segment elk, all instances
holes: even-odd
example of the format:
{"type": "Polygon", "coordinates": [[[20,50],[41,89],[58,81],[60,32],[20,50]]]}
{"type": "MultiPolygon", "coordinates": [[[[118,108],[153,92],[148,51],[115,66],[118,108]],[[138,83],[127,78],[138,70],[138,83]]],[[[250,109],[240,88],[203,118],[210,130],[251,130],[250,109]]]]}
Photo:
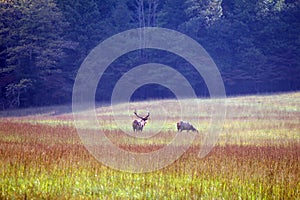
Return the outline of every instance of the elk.
{"type": "Polygon", "coordinates": [[[193,125],[188,122],[183,121],[179,121],[178,123],[177,121],[177,130],[181,132],[184,130],[191,131],[189,130],[194,131],[198,132],[198,131],[197,129],[193,127],[193,125]]]}
{"type": "Polygon", "coordinates": [[[147,120],[149,119],[150,113],[148,112],[147,116],[143,117],[139,116],[135,110],[134,113],[139,119],[134,120],[132,124],[133,129],[134,133],[136,131],[142,131],[144,126],[145,126],[147,120]]]}

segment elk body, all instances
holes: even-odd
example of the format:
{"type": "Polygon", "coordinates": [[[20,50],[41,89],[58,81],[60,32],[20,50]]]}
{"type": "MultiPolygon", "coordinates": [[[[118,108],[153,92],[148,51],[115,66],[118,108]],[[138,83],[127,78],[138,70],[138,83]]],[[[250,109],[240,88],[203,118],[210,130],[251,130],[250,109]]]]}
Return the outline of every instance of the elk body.
{"type": "Polygon", "coordinates": [[[193,125],[188,122],[182,121],[178,122],[177,123],[177,130],[181,132],[182,131],[184,130],[191,131],[189,130],[194,131],[198,132],[198,130],[193,127],[193,125]]]}
{"type": "Polygon", "coordinates": [[[136,112],[136,110],[134,113],[139,119],[134,120],[132,124],[133,130],[134,131],[142,131],[150,115],[149,111],[147,115],[148,116],[143,117],[139,116],[136,112]]]}

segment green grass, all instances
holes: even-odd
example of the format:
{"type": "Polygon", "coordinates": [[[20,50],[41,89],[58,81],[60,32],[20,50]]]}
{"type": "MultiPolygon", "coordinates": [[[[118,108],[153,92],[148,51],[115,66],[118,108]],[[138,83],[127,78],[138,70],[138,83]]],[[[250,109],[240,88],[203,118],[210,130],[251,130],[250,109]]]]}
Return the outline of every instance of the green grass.
{"type": "Polygon", "coordinates": [[[227,109],[227,116],[218,142],[211,152],[203,159],[199,159],[198,154],[203,135],[209,130],[211,117],[217,110],[220,100],[201,99],[184,101],[192,107],[199,104],[199,113],[191,109],[191,115],[181,116],[178,103],[174,100],[153,101],[132,103],[128,106],[120,104],[114,107],[114,113],[121,118],[121,128],[113,120],[111,107],[97,107],[97,115],[99,126],[114,143],[125,150],[141,153],[156,150],[171,142],[176,133],[175,123],[182,118],[192,122],[200,131],[199,136],[186,153],[169,166],[157,171],[139,174],[129,173],[114,170],[98,162],[84,147],[74,127],[72,113],[53,115],[51,109],[31,111],[25,110],[31,114],[17,117],[17,111],[11,116],[0,118],[0,199],[175,199],[300,199],[300,93],[289,93],[276,95],[235,97],[226,99],[227,109]],[[120,129],[131,131],[131,122],[134,118],[133,113],[134,108],[144,115],[148,109],[151,113],[151,118],[142,134],[151,134],[158,131],[158,134],[148,139],[136,139],[127,136],[120,129]]]}

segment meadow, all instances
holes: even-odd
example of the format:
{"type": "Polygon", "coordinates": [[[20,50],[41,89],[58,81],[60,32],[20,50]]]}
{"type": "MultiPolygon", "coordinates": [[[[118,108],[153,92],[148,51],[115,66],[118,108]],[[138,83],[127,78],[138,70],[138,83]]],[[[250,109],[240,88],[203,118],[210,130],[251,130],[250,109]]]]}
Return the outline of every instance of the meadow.
{"type": "MultiPolygon", "coordinates": [[[[300,199],[300,92],[283,94],[254,96],[232,97],[220,100],[209,99],[183,100],[191,109],[188,115],[182,115],[177,100],[156,100],[145,102],[115,105],[113,109],[109,106],[97,107],[96,114],[100,128],[115,145],[125,150],[140,153],[150,152],[162,148],[171,142],[176,133],[175,122],[183,118],[192,122],[199,131],[195,140],[190,147],[180,158],[170,165],[162,169],[146,173],[131,173],[112,169],[100,162],[87,151],[80,138],[74,125],[74,120],[70,109],[65,107],[57,107],[38,109],[28,109],[11,112],[0,112],[0,170],[0,199],[300,199]],[[203,158],[199,158],[198,154],[204,137],[211,125],[212,114],[218,115],[218,107],[221,101],[226,102],[227,111],[222,131],[216,144],[210,153],[203,158]],[[142,134],[146,138],[136,139],[127,136],[124,132],[131,131],[131,121],[135,118],[132,112],[136,109],[142,114],[150,111],[151,117],[142,134]],[[115,123],[114,116],[118,116],[119,123],[115,123]]],[[[89,119],[81,119],[84,124],[89,119]]],[[[96,127],[87,127],[92,129],[96,127]]]]}

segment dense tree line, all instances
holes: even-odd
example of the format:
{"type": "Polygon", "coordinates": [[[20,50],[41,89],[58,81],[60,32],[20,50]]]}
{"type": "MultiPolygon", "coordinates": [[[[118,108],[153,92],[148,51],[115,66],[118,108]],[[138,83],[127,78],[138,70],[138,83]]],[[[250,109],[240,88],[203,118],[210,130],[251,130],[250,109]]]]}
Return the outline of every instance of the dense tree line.
{"type": "MultiPolygon", "coordinates": [[[[300,2],[296,0],[256,0],[252,1],[240,0],[21,0],[0,0],[0,109],[66,103],[71,101],[72,88],[77,71],[84,59],[93,48],[102,41],[116,33],[133,28],[153,26],[173,29],[188,35],[200,43],[208,52],[216,63],[221,73],[228,94],[235,94],[258,93],[300,90],[300,2]]],[[[154,61],[172,66],[186,76],[199,96],[208,94],[205,83],[189,63],[182,59],[169,53],[156,50],[141,50],[124,55],[115,61],[107,70],[101,80],[96,96],[98,101],[106,101],[110,98],[112,89],[117,80],[128,70],[140,64],[154,61]]],[[[148,97],[152,98],[171,97],[172,93],[165,88],[155,85],[147,85],[136,92],[133,97],[138,99],[148,97]]]]}

